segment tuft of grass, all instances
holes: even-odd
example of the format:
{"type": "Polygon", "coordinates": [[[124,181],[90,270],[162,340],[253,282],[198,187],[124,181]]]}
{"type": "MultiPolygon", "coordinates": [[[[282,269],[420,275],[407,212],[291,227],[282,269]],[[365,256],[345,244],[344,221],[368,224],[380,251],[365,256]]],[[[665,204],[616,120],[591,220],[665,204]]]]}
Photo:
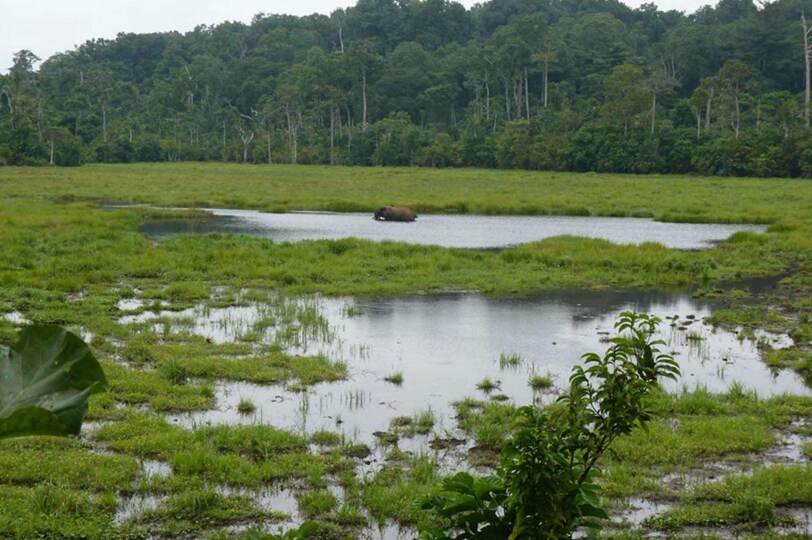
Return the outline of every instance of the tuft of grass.
{"type": "Polygon", "coordinates": [[[686,333],[686,339],[690,342],[700,342],[705,340],[705,339],[700,332],[692,330],[691,330],[686,333]]]}
{"type": "Polygon", "coordinates": [[[552,376],[548,374],[549,375],[532,375],[529,380],[528,383],[531,388],[536,391],[540,391],[547,390],[553,387],[553,380],[552,376]]]}
{"type": "Polygon", "coordinates": [[[170,359],[161,364],[158,370],[159,374],[166,380],[171,383],[177,385],[182,385],[186,383],[189,378],[189,373],[183,364],[176,360],[170,359]]]}
{"type": "Polygon", "coordinates": [[[338,504],[337,498],[329,490],[313,490],[296,494],[299,511],[308,519],[322,516],[334,510],[338,504]]]}
{"type": "Polygon", "coordinates": [[[398,386],[402,385],[404,381],[404,377],[402,372],[398,371],[391,374],[385,377],[384,378],[384,382],[385,381],[398,386]]]}
{"type": "Polygon", "coordinates": [[[636,463],[641,466],[648,466],[662,464],[691,466],[696,464],[697,460],[713,456],[717,457],[763,451],[775,442],[771,424],[762,417],[755,416],[739,415],[740,416],[711,416],[703,417],[681,416],[671,419],[662,419],[650,423],[645,430],[638,429],[629,435],[617,440],[613,447],[617,459],[623,462],[636,463]]]}
{"type": "Polygon", "coordinates": [[[523,363],[523,359],[520,354],[516,353],[504,354],[506,353],[500,353],[499,360],[499,365],[500,369],[514,369],[519,367],[523,363]]]}
{"type": "Polygon", "coordinates": [[[320,430],[313,433],[310,439],[312,443],[321,446],[337,446],[341,444],[343,440],[342,434],[324,430],[320,430]]]}
{"type": "Polygon", "coordinates": [[[250,414],[256,412],[256,406],[249,398],[242,397],[239,402],[237,406],[237,410],[242,414],[250,414]]]}
{"type": "Polygon", "coordinates": [[[482,391],[486,393],[492,392],[500,387],[500,383],[498,381],[494,382],[490,378],[486,377],[477,384],[477,388],[482,391]]]}

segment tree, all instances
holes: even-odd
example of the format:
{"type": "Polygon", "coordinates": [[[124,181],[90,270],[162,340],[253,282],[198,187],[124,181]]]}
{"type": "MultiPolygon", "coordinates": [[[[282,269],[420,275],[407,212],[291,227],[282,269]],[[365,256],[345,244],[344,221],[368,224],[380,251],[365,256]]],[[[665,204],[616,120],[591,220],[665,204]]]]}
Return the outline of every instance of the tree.
{"type": "Polygon", "coordinates": [[[361,86],[362,112],[361,126],[365,130],[368,124],[369,117],[368,90],[369,77],[380,64],[381,59],[375,50],[374,45],[371,41],[363,41],[355,44],[349,51],[347,55],[349,64],[352,69],[360,79],[361,86]]]}
{"type": "Polygon", "coordinates": [[[525,539],[560,540],[569,539],[578,527],[600,528],[599,520],[609,518],[600,505],[600,486],[595,482],[599,461],[617,438],[646,425],[652,418],[645,399],[657,389],[659,379],[676,379],[681,372],[673,358],[659,350],[666,343],[653,338],[660,319],[625,311],[614,325],[620,334],[602,357],[592,352],[583,356],[584,366],[577,366],[571,371],[569,391],[554,405],[544,408],[531,406],[520,408],[514,433],[506,442],[496,474],[486,478],[475,478],[468,473],[459,473],[444,481],[440,493],[426,500],[423,506],[436,512],[451,523],[449,529],[426,528],[420,537],[425,540],[451,540],[525,539]]]}
{"type": "Polygon", "coordinates": [[[643,81],[643,85],[646,90],[651,96],[651,114],[650,133],[654,136],[656,123],[657,99],[659,95],[672,92],[677,87],[678,83],[675,79],[663,70],[656,70],[643,81]]]}
{"type": "Polygon", "coordinates": [[[623,124],[624,135],[628,135],[630,125],[644,110],[648,99],[646,95],[645,80],[642,69],[638,66],[630,64],[623,64],[614,68],[605,81],[607,100],[603,109],[605,114],[612,120],[618,120],[623,124]]]}
{"type": "Polygon", "coordinates": [[[739,137],[741,125],[741,112],[743,100],[747,97],[755,90],[756,84],[756,73],[750,66],[738,60],[728,60],[720,70],[718,75],[718,79],[722,90],[723,96],[727,98],[727,103],[732,104],[733,114],[730,123],[736,138],[739,137]]]}
{"type": "Polygon", "coordinates": [[[804,116],[807,129],[810,127],[810,95],[812,95],[812,73],[810,73],[810,63],[812,60],[812,43],[810,43],[810,33],[812,33],[812,28],[808,26],[804,13],[802,10],[801,19],[803,34],[804,66],[804,116]]]}

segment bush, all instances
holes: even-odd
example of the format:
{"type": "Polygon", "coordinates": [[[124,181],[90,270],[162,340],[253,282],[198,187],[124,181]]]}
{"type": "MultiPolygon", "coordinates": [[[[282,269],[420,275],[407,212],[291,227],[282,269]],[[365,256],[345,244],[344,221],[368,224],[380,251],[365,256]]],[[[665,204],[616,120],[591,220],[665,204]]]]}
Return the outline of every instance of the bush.
{"type": "Polygon", "coordinates": [[[444,481],[441,492],[424,502],[424,508],[434,510],[449,521],[449,529],[428,528],[421,531],[423,540],[478,539],[484,540],[494,538],[561,540],[569,538],[579,526],[599,527],[599,520],[608,517],[600,505],[600,488],[595,482],[598,461],[616,439],[647,423],[652,416],[643,405],[644,398],[657,387],[659,378],[677,378],[680,370],[671,356],[660,353],[659,348],[664,342],[651,340],[660,319],[625,311],[614,326],[620,333],[603,357],[593,353],[583,355],[585,367],[577,366],[572,370],[569,392],[548,408],[526,407],[519,410],[519,424],[502,451],[501,464],[493,477],[476,478],[467,473],[459,473],[444,481]]]}

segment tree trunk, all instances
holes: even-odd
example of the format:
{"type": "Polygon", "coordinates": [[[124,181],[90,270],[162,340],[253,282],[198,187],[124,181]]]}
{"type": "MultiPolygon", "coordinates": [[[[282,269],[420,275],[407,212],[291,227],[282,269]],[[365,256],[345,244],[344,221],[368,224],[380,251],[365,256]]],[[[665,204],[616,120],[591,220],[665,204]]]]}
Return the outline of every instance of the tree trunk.
{"type": "Polygon", "coordinates": [[[485,105],[486,113],[486,119],[489,120],[490,118],[490,90],[489,85],[487,81],[485,81],[486,97],[486,107],[485,105]]]}
{"type": "Polygon", "coordinates": [[[547,57],[545,57],[544,69],[543,80],[543,105],[545,109],[548,105],[548,79],[549,61],[547,57]]]}
{"type": "Polygon", "coordinates": [[[8,103],[11,124],[11,128],[15,130],[15,109],[13,104],[13,100],[11,94],[5,89],[2,94],[6,97],[7,105],[8,103]]]}
{"type": "Polygon", "coordinates": [[[223,161],[226,161],[227,154],[226,143],[226,120],[224,119],[222,123],[222,137],[223,157],[223,161]]]}
{"type": "Polygon", "coordinates": [[[335,128],[335,106],[331,102],[330,109],[330,165],[335,165],[334,152],[335,128]]]}
{"type": "Polygon", "coordinates": [[[295,121],[291,118],[291,114],[289,110],[286,110],[286,115],[288,126],[289,143],[291,154],[291,163],[296,164],[297,162],[297,142],[297,126],[295,121]]]}
{"type": "Polygon", "coordinates": [[[102,105],[103,135],[103,141],[105,144],[108,142],[107,131],[107,112],[106,105],[102,105]]]}
{"type": "Polygon", "coordinates": [[[50,138],[49,143],[49,151],[50,157],[49,162],[52,167],[55,163],[54,154],[55,154],[54,149],[54,140],[50,138]]]}
{"type": "Polygon", "coordinates": [[[271,138],[271,133],[270,126],[267,131],[267,153],[268,165],[272,164],[271,138]]]}
{"type": "Polygon", "coordinates": [[[740,105],[738,95],[736,95],[734,100],[735,104],[735,127],[734,131],[735,133],[735,138],[738,139],[740,130],[740,105]]]}
{"type": "Polygon", "coordinates": [[[505,101],[506,113],[506,121],[510,121],[510,102],[509,85],[509,81],[504,78],[505,101]]]}
{"type": "Polygon", "coordinates": [[[711,91],[707,100],[706,105],[705,128],[707,132],[710,128],[711,120],[711,110],[713,95],[713,91],[711,91]]]}
{"type": "Polygon", "coordinates": [[[810,73],[810,57],[812,53],[809,40],[812,29],[808,27],[805,17],[805,15],[802,11],[801,19],[803,31],[804,60],[805,68],[805,76],[804,113],[805,123],[807,130],[810,126],[810,97],[812,93],[812,81],[810,73]]]}
{"type": "Polygon", "coordinates": [[[656,93],[653,93],[652,96],[651,119],[651,123],[650,132],[652,136],[655,134],[656,116],[656,111],[657,97],[656,93]]]}
{"type": "Polygon", "coordinates": [[[696,115],[697,125],[696,124],[697,129],[697,133],[696,136],[697,140],[699,140],[701,136],[701,113],[697,111],[696,115]]]}
{"type": "Polygon", "coordinates": [[[524,69],[525,87],[525,105],[528,123],[531,118],[530,110],[529,93],[529,87],[528,72],[527,68],[524,69]]]}
{"type": "Polygon", "coordinates": [[[365,132],[367,125],[368,111],[367,94],[367,90],[366,69],[362,73],[362,95],[363,101],[362,124],[362,128],[365,132]]]}

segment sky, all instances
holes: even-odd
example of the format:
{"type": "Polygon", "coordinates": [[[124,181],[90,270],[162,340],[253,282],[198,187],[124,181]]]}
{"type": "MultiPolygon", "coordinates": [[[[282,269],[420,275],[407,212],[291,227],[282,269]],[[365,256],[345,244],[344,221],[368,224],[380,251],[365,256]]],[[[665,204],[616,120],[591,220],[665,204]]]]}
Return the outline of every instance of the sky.
{"type": "MultiPolygon", "coordinates": [[[[283,13],[297,15],[316,13],[329,13],[335,9],[354,5],[354,0],[0,0],[0,72],[5,72],[12,63],[13,53],[22,49],[28,49],[44,60],[54,53],[69,50],[91,38],[113,38],[119,32],[145,33],[174,30],[186,32],[201,24],[213,24],[229,20],[249,22],[256,13],[283,13]]],[[[663,10],[675,9],[691,12],[712,0],[653,0],[663,10]]],[[[641,0],[622,0],[632,7],[640,6],[641,0]]],[[[480,0],[458,0],[468,8],[480,0]]]]}

